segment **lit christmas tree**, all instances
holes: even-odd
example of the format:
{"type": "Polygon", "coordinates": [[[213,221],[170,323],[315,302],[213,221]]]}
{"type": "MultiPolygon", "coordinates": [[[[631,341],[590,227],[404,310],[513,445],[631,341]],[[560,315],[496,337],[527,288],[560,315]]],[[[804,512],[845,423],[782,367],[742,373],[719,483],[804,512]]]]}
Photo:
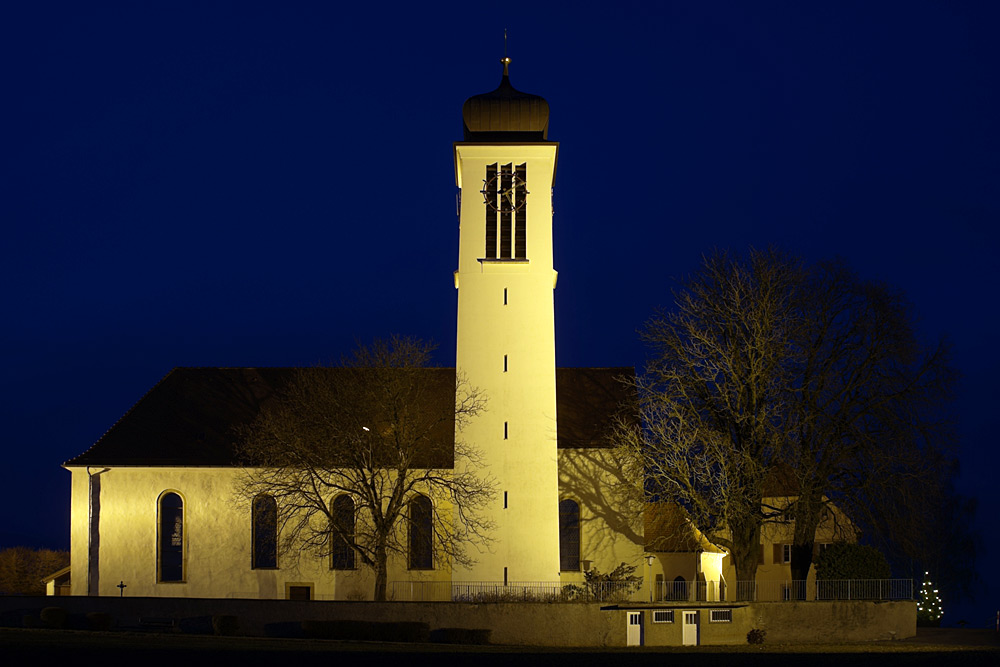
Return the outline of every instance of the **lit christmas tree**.
{"type": "Polygon", "coordinates": [[[929,573],[925,572],[924,580],[920,592],[920,596],[917,608],[917,616],[918,624],[928,626],[938,626],[943,615],[943,609],[941,599],[937,589],[933,588],[933,585],[929,578],[929,573]]]}

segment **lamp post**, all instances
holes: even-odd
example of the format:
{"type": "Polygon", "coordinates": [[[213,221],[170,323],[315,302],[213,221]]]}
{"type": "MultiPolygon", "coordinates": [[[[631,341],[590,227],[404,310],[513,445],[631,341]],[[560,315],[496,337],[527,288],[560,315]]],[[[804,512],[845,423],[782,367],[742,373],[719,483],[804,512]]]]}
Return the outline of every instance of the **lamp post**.
{"type": "Polygon", "coordinates": [[[653,603],[653,588],[652,565],[654,561],[655,557],[649,553],[645,558],[648,567],[648,571],[649,579],[648,577],[649,587],[649,601],[653,603]]]}

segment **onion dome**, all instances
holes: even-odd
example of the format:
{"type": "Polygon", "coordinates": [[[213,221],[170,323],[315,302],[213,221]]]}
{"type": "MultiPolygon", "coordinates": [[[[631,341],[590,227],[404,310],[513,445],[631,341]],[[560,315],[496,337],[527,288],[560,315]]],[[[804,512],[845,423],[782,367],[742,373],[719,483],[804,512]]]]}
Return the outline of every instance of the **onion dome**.
{"type": "Polygon", "coordinates": [[[509,58],[505,57],[501,61],[503,65],[503,74],[499,87],[491,92],[473,96],[466,100],[462,110],[465,141],[482,142],[524,142],[547,141],[549,107],[545,99],[539,96],[520,92],[510,84],[508,72],[509,58]]]}

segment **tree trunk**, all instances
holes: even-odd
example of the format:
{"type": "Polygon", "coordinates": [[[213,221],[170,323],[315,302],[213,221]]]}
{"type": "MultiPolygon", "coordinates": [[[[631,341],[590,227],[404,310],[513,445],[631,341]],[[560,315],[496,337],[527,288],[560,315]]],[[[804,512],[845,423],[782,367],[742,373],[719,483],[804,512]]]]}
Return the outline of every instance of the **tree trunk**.
{"type": "Polygon", "coordinates": [[[375,577],[375,582],[374,601],[386,601],[387,597],[387,551],[386,547],[382,542],[376,545],[374,557],[375,577]]]}
{"type": "MultiPolygon", "coordinates": [[[[792,580],[806,582],[812,562],[816,530],[822,509],[822,504],[807,494],[799,497],[795,505],[795,524],[790,567],[792,580]]],[[[800,586],[793,586],[792,598],[802,600],[806,599],[806,592],[804,583],[800,586]]]]}
{"type": "Polygon", "coordinates": [[[733,543],[732,556],[736,571],[735,600],[753,600],[755,596],[755,584],[756,572],[759,562],[761,549],[760,542],[760,523],[748,522],[744,524],[731,525],[733,543]]]}

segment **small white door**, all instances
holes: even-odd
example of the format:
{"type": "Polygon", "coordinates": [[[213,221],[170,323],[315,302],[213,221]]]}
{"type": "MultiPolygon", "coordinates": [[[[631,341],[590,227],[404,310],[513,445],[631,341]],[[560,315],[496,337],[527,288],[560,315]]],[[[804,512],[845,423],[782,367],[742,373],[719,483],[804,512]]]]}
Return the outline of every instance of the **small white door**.
{"type": "Polygon", "coordinates": [[[683,611],[682,645],[698,645],[698,623],[699,611],[683,611]]]}
{"type": "Polygon", "coordinates": [[[642,612],[627,612],[627,646],[643,646],[643,641],[642,612]]]}

